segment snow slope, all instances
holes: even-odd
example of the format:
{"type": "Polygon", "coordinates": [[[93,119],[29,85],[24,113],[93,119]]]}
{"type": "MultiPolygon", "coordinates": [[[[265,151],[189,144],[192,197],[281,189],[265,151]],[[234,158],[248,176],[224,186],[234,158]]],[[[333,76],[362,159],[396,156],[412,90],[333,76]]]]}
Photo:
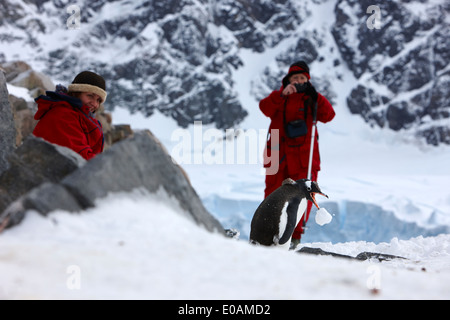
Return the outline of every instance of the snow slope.
{"type": "Polygon", "coordinates": [[[333,245],[324,243],[312,245],[342,253],[354,255],[362,251],[373,251],[401,255],[407,259],[381,263],[373,261],[361,262],[323,256],[317,257],[274,248],[255,247],[247,243],[212,234],[198,227],[177,213],[177,209],[163,202],[158,197],[136,193],[132,195],[113,195],[97,203],[97,207],[79,215],[56,211],[47,219],[31,212],[21,226],[0,234],[0,299],[368,299],[450,299],[450,235],[443,235],[433,238],[418,238],[407,241],[394,240],[378,245],[362,242],[333,245]]]}

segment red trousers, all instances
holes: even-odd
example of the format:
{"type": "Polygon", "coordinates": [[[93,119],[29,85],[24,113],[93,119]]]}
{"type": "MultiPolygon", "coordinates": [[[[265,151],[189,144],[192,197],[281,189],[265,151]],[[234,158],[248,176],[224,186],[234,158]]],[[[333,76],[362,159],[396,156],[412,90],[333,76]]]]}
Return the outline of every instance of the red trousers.
{"type": "MultiPolygon", "coordinates": [[[[284,168],[280,168],[277,174],[273,175],[266,175],[265,182],[266,187],[265,190],[265,198],[279,187],[280,187],[285,179],[290,178],[294,180],[305,179],[307,178],[307,168],[302,169],[299,173],[289,176],[286,165],[284,168]]],[[[308,201],[307,208],[305,213],[300,221],[296,227],[292,236],[293,239],[300,239],[302,234],[305,232],[303,226],[307,223],[313,203],[310,201],[308,201]]],[[[318,171],[312,170],[311,175],[311,180],[317,182],[318,171]]]]}

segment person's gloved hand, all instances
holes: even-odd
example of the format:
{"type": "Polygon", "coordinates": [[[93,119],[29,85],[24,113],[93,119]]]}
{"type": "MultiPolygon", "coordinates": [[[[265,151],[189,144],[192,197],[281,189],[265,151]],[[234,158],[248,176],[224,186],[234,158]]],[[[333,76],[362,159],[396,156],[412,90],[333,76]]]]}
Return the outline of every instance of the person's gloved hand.
{"type": "Polygon", "coordinates": [[[313,85],[309,82],[304,92],[305,94],[310,96],[313,100],[313,101],[317,101],[318,97],[318,94],[316,90],[313,85]]]}

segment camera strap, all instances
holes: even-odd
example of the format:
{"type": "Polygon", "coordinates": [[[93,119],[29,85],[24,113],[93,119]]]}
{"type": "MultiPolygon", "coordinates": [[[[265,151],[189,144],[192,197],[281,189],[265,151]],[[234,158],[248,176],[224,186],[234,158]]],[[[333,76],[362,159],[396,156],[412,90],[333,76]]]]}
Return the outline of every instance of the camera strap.
{"type": "Polygon", "coordinates": [[[287,97],[284,103],[283,114],[283,128],[287,127],[286,126],[286,114],[287,102],[289,98],[290,97],[287,97]]]}

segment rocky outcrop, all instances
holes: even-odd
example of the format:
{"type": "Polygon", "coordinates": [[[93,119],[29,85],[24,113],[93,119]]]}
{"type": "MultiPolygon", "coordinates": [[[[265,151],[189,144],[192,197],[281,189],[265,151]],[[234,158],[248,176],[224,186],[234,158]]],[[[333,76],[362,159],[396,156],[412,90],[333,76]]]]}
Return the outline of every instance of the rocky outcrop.
{"type": "Polygon", "coordinates": [[[30,66],[30,65],[23,61],[14,61],[5,63],[0,66],[4,69],[7,83],[13,86],[26,89],[28,97],[25,99],[21,96],[17,96],[11,92],[7,96],[12,110],[14,121],[14,125],[16,129],[15,140],[15,146],[20,146],[26,137],[32,133],[37,122],[34,119],[34,115],[37,110],[37,106],[32,99],[42,94],[45,94],[45,91],[50,90],[54,90],[55,87],[49,77],[39,72],[34,71],[30,66]]]}
{"type": "MultiPolygon", "coordinates": [[[[182,128],[199,121],[224,129],[238,126],[252,110],[247,98],[249,93],[257,101],[277,89],[290,64],[298,60],[304,60],[310,63],[313,84],[331,103],[340,102],[336,97],[342,94],[352,112],[361,116],[372,126],[381,126],[393,131],[404,131],[415,140],[420,139],[432,144],[450,143],[450,132],[446,123],[448,116],[449,47],[448,0],[417,0],[380,2],[349,0],[279,0],[275,1],[227,0],[208,1],[180,0],[134,2],[123,0],[76,1],[82,17],[78,22],[83,31],[76,38],[53,32],[55,26],[64,27],[66,3],[51,0],[17,2],[10,0],[2,0],[4,9],[0,14],[0,42],[7,45],[11,42],[25,52],[39,52],[32,64],[39,65],[42,71],[67,83],[74,78],[74,65],[79,70],[91,68],[104,76],[108,84],[108,108],[123,107],[150,117],[156,111],[174,119],[182,128]],[[369,28],[371,16],[366,10],[374,4],[381,10],[381,29],[369,28]],[[246,77],[238,79],[244,67],[246,77]],[[372,89],[373,97],[366,96],[372,89]],[[111,14],[103,15],[105,9],[111,14]],[[39,15],[28,15],[36,11],[39,15]]],[[[17,49],[15,52],[0,53],[0,60],[27,56],[17,49]]]]}
{"type": "Polygon", "coordinates": [[[83,158],[71,150],[67,148],[48,143],[42,139],[31,136],[26,139],[22,145],[9,155],[9,168],[0,175],[0,213],[4,211],[11,203],[34,188],[45,182],[58,182],[67,175],[82,166],[86,162],[83,158]]]}
{"type": "Polygon", "coordinates": [[[11,107],[8,100],[8,94],[5,75],[2,69],[0,67],[0,133],[0,174],[9,167],[7,159],[8,155],[14,151],[15,147],[15,143],[16,135],[13,114],[11,107]]]}
{"type": "Polygon", "coordinates": [[[30,90],[30,94],[32,98],[36,98],[41,95],[45,94],[46,91],[54,90],[55,86],[49,76],[37,71],[33,70],[30,65],[23,61],[13,61],[2,64],[2,68],[5,70],[7,82],[15,86],[22,87],[30,90]]]}
{"type": "Polygon", "coordinates": [[[425,139],[428,144],[437,145],[441,143],[450,144],[450,129],[446,123],[450,117],[449,103],[450,95],[448,88],[450,81],[450,72],[448,68],[450,61],[450,45],[448,39],[450,28],[447,20],[449,5],[423,1],[419,4],[407,2],[382,2],[377,5],[381,12],[380,29],[365,27],[365,20],[370,17],[365,13],[372,1],[339,0],[336,5],[336,22],[332,32],[343,59],[358,80],[358,84],[347,98],[347,103],[352,113],[361,115],[369,124],[388,128],[395,131],[411,132],[414,136],[425,139]],[[363,27],[355,28],[359,24],[363,27]]]}
{"type": "MultiPolygon", "coordinates": [[[[35,114],[31,107],[34,103],[8,94],[4,73],[0,71],[0,129],[2,133],[0,141],[0,232],[6,227],[11,227],[21,222],[27,211],[31,209],[45,215],[57,209],[62,209],[71,212],[80,212],[95,205],[97,201],[110,193],[142,190],[146,193],[166,194],[170,203],[177,202],[180,213],[210,231],[224,232],[220,224],[204,207],[181,167],[173,163],[172,159],[159,142],[149,131],[135,133],[129,125],[112,125],[111,115],[101,110],[96,116],[102,123],[105,136],[105,151],[88,162],[70,149],[52,144],[30,134],[34,127],[33,123],[26,126],[25,115],[18,121],[22,110],[30,118],[35,114]],[[20,138],[16,141],[15,126],[20,138]]],[[[22,79],[21,86],[28,82],[28,77],[31,73],[28,64],[18,62],[9,64],[9,79],[22,79]]],[[[158,214],[152,212],[149,207],[149,214],[158,214]]],[[[33,86],[28,88],[33,93],[33,86]]]]}
{"type": "Polygon", "coordinates": [[[349,259],[353,260],[364,261],[374,259],[378,260],[379,262],[388,261],[396,259],[405,259],[404,257],[393,255],[381,253],[367,252],[360,252],[356,257],[337,253],[333,252],[325,251],[320,248],[303,247],[295,252],[299,253],[306,254],[320,255],[331,256],[339,258],[349,259]]]}
{"type": "MultiPolygon", "coordinates": [[[[223,233],[223,229],[219,222],[207,211],[181,168],[173,162],[170,156],[155,137],[148,131],[141,131],[115,144],[105,152],[97,156],[82,166],[71,166],[74,170],[59,180],[51,179],[41,179],[26,186],[38,186],[14,201],[3,211],[2,220],[8,219],[9,227],[18,223],[25,217],[26,211],[32,209],[44,215],[56,209],[78,212],[94,206],[97,200],[103,198],[111,193],[126,192],[131,192],[135,190],[142,190],[153,194],[162,192],[167,194],[170,202],[176,201],[181,209],[180,213],[208,230],[223,233]]],[[[50,168],[51,164],[47,162],[41,162],[38,155],[31,156],[27,154],[27,167],[33,166],[34,175],[39,176],[50,168]]],[[[40,144],[48,145],[47,149],[56,147],[37,138],[29,138],[30,144],[40,140],[40,144]]],[[[8,189],[12,182],[6,183],[0,178],[0,184],[4,189],[8,189]]],[[[42,152],[51,156],[60,149],[42,152]]],[[[159,214],[153,211],[149,207],[149,214],[159,214]]],[[[41,152],[31,148],[30,153],[41,152]]],[[[21,176],[19,181],[29,180],[21,176]]],[[[61,173],[65,170],[57,169],[61,173]]],[[[58,158],[58,162],[68,162],[62,161],[58,158]]]]}
{"type": "Polygon", "coordinates": [[[23,142],[26,137],[32,133],[35,127],[37,122],[34,118],[34,114],[35,114],[37,110],[37,106],[34,102],[28,101],[22,98],[14,96],[13,94],[9,94],[9,100],[13,112],[16,131],[16,139],[15,143],[17,147],[23,142]]]}

